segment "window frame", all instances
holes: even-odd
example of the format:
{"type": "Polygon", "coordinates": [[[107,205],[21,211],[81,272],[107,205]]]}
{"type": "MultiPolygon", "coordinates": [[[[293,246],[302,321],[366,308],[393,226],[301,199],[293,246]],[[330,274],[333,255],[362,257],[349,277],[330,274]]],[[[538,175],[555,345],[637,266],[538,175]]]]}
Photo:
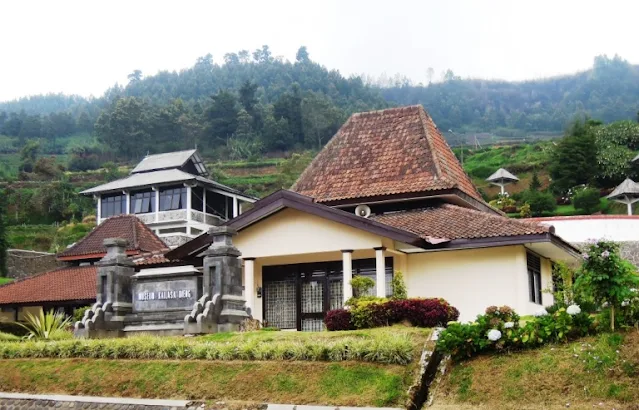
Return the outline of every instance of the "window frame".
{"type": "Polygon", "coordinates": [[[163,189],[160,189],[160,204],[159,204],[161,212],[168,211],[186,209],[187,203],[186,197],[187,195],[187,187],[172,186],[174,187],[167,187],[163,189]]]}
{"type": "Polygon", "coordinates": [[[531,252],[527,251],[526,252],[527,271],[528,279],[528,285],[529,301],[539,305],[543,305],[542,283],[541,270],[541,257],[531,252]]]}
{"type": "Polygon", "coordinates": [[[155,191],[151,190],[144,190],[142,191],[132,192],[130,195],[130,214],[140,214],[155,213],[155,191]],[[136,209],[139,203],[140,212],[139,213],[136,209]],[[148,201],[145,208],[144,204],[148,199],[148,201]]]}
{"type": "Polygon", "coordinates": [[[103,219],[109,218],[115,216],[121,215],[126,213],[126,195],[122,194],[112,194],[110,195],[104,195],[100,197],[100,217],[103,219]],[[119,213],[117,209],[119,205],[119,213]]]}

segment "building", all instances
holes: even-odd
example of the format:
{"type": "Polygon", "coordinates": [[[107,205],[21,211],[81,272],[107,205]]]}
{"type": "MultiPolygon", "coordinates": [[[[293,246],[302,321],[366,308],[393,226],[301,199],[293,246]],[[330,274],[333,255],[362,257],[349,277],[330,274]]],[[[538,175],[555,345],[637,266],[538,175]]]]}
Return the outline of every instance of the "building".
{"type": "MultiPolygon", "coordinates": [[[[113,213],[133,213],[161,238],[174,247],[168,252],[135,252],[131,257],[141,278],[177,273],[188,268],[189,274],[215,277],[214,266],[205,264],[205,256],[220,245],[205,228],[223,222],[229,232],[238,231],[232,241],[241,253],[243,297],[254,318],[281,329],[322,330],[325,312],[340,307],[354,294],[350,282],[353,276],[364,275],[376,281],[374,296],[392,295],[391,280],[398,270],[403,273],[409,297],[443,297],[460,310],[462,321],[471,320],[489,305],[509,305],[525,316],[553,303],[552,294],[543,291],[552,288],[552,263],[559,260],[577,263],[580,251],[556,235],[553,227],[534,222],[510,219],[484,201],[430,117],[420,105],[356,114],[351,116],[302,174],[290,190],[279,191],[254,203],[250,209],[240,213],[242,203],[252,199],[206,179],[201,173],[201,161],[192,150],[167,159],[164,155],[147,157],[128,177],[84,192],[99,197],[100,220],[113,213]],[[219,218],[211,224],[195,221],[193,191],[203,187],[202,209],[209,210],[212,204],[226,204],[223,212],[199,213],[219,218]],[[209,201],[208,191],[226,198],[221,202],[209,201]],[[182,237],[174,242],[166,240],[172,233],[182,237]],[[137,198],[142,198],[141,213],[137,213],[137,198]],[[161,205],[175,202],[176,210],[161,205]],[[224,223],[222,216],[235,217],[224,223]],[[199,231],[203,233],[185,243],[199,231]]],[[[0,306],[6,305],[10,287],[18,283],[0,288],[0,306]]],[[[214,296],[215,287],[205,287],[203,294],[214,296]]],[[[140,295],[134,294],[132,304],[138,303],[140,295]]],[[[38,282],[43,286],[52,279],[46,278],[38,282]]],[[[178,295],[182,289],[170,289],[178,295]]]]}
{"type": "Polygon", "coordinates": [[[67,265],[50,271],[20,279],[0,287],[0,321],[8,321],[23,320],[26,313],[35,314],[42,310],[61,310],[71,315],[76,308],[92,305],[96,300],[96,280],[97,268],[94,264],[106,255],[106,249],[103,244],[105,238],[120,237],[126,239],[129,245],[125,253],[133,258],[139,258],[143,255],[147,260],[170,250],[146,225],[133,215],[121,215],[105,220],[84,238],[57,255],[57,260],[67,265]]]}
{"type": "Polygon", "coordinates": [[[99,224],[113,215],[130,214],[135,215],[146,224],[170,247],[178,246],[207,231],[210,227],[219,225],[241,214],[243,207],[257,199],[207,178],[208,172],[204,163],[195,149],[147,156],[133,169],[128,177],[111,182],[83,191],[83,195],[94,195],[97,203],[97,220],[99,224]]]}
{"type": "MultiPolygon", "coordinates": [[[[462,320],[471,320],[489,305],[509,305],[523,315],[532,314],[542,306],[553,304],[552,294],[543,291],[552,287],[552,262],[558,260],[573,262],[578,261],[578,250],[555,234],[553,227],[508,218],[485,203],[431,119],[420,105],[353,115],[312,162],[289,191],[280,191],[255,203],[251,209],[226,224],[238,231],[233,243],[242,253],[245,297],[254,317],[282,329],[319,330],[326,311],[341,307],[352,294],[350,282],[353,275],[369,275],[376,283],[375,296],[389,296],[392,292],[390,282],[396,270],[403,273],[410,297],[443,297],[460,310],[462,320]]],[[[211,243],[211,236],[203,235],[165,254],[162,264],[198,264],[200,255],[211,243]]]]}

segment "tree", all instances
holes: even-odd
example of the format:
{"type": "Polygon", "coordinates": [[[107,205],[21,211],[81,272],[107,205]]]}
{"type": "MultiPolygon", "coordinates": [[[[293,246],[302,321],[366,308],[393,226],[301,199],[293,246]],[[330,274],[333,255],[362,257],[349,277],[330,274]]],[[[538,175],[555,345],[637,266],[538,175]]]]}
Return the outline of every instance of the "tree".
{"type": "Polygon", "coordinates": [[[541,187],[541,183],[539,179],[538,172],[535,170],[532,175],[531,181],[529,186],[529,190],[532,191],[539,191],[541,187]]]}
{"type": "Polygon", "coordinates": [[[600,206],[600,190],[593,188],[587,188],[577,192],[574,196],[572,201],[575,208],[582,211],[586,214],[591,214],[599,210],[600,206]]]}
{"type": "Polygon", "coordinates": [[[8,255],[7,251],[9,246],[6,233],[5,221],[6,215],[6,202],[5,200],[6,196],[4,192],[0,196],[0,277],[6,277],[8,274],[8,267],[7,265],[8,255]]]}
{"type": "Polygon", "coordinates": [[[29,141],[22,149],[20,153],[20,166],[19,168],[20,172],[26,172],[28,173],[33,172],[37,159],[40,150],[40,146],[39,142],[35,141],[29,141]]]}
{"type": "Polygon", "coordinates": [[[590,183],[596,178],[597,170],[597,150],[595,144],[594,130],[600,123],[589,120],[582,121],[577,119],[573,124],[564,138],[558,143],[553,151],[550,169],[553,190],[558,193],[564,193],[575,186],[590,183]]]}
{"type": "Polygon", "coordinates": [[[211,97],[211,103],[206,111],[205,116],[207,123],[206,134],[218,142],[225,141],[235,133],[238,125],[237,119],[238,115],[237,98],[234,94],[227,90],[223,90],[211,97]]]}
{"type": "Polygon", "coordinates": [[[142,71],[138,69],[135,70],[127,76],[128,79],[130,83],[138,82],[142,80],[142,71]]]}
{"type": "Polygon", "coordinates": [[[605,241],[600,241],[588,245],[583,255],[584,261],[576,276],[574,287],[576,291],[585,297],[590,299],[601,306],[607,303],[610,309],[610,320],[611,330],[615,331],[615,310],[620,308],[623,302],[629,299],[632,295],[631,289],[639,287],[639,277],[636,273],[634,265],[619,256],[619,245],[613,242],[605,241]]]}
{"type": "Polygon", "coordinates": [[[551,212],[555,210],[557,206],[555,199],[551,193],[547,192],[533,191],[530,190],[525,192],[522,196],[523,201],[530,206],[530,210],[533,216],[541,216],[545,212],[551,212]]]}
{"type": "Polygon", "coordinates": [[[296,54],[296,61],[299,63],[306,63],[310,61],[309,52],[308,54],[307,47],[305,46],[301,46],[298,50],[296,54]]]}
{"type": "Polygon", "coordinates": [[[150,110],[147,104],[141,99],[134,97],[126,97],[115,101],[108,110],[102,112],[95,125],[95,130],[99,140],[103,143],[115,149],[119,154],[129,158],[138,158],[148,151],[150,139],[150,110]]]}

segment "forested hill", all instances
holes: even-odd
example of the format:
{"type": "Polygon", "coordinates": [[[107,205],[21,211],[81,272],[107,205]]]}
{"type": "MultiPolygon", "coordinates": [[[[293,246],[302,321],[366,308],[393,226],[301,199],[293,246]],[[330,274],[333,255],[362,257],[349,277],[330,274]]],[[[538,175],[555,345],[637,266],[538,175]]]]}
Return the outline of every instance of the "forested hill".
{"type": "Polygon", "coordinates": [[[347,78],[311,59],[305,47],[299,49],[294,63],[274,57],[268,46],[250,52],[227,53],[222,64],[215,63],[211,55],[200,57],[192,67],[176,72],[163,72],[148,76],[138,70],[133,70],[125,87],[115,86],[96,99],[56,94],[30,97],[0,104],[0,134],[10,138],[0,139],[0,153],[16,153],[31,139],[39,139],[42,153],[66,153],[71,149],[63,141],[72,134],[75,145],[84,145],[82,154],[121,159],[138,159],[146,153],[198,147],[212,158],[255,158],[269,152],[321,148],[351,113],[400,105],[421,103],[425,106],[441,129],[457,132],[490,132],[505,136],[522,136],[532,132],[561,132],[572,119],[583,113],[606,122],[622,119],[635,119],[639,104],[639,69],[620,58],[596,57],[592,69],[578,74],[525,82],[486,81],[461,79],[449,70],[441,82],[415,86],[403,80],[392,84],[366,83],[359,77],[347,78]]]}
{"type": "Polygon", "coordinates": [[[605,122],[637,118],[639,107],[639,66],[633,66],[619,57],[597,56],[590,70],[570,75],[530,81],[515,82],[461,79],[449,70],[444,77],[444,81],[423,86],[414,86],[409,83],[397,84],[380,89],[387,100],[400,105],[423,104],[435,120],[440,129],[458,131],[512,132],[516,129],[520,133],[535,131],[563,131],[575,117],[587,115],[605,122]]]}

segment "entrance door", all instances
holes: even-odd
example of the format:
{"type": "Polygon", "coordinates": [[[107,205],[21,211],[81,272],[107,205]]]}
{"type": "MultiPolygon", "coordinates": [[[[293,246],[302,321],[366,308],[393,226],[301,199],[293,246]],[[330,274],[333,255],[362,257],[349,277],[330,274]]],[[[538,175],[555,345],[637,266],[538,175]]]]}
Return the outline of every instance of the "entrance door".
{"type": "Polygon", "coordinates": [[[297,272],[290,266],[285,266],[271,267],[276,269],[270,269],[263,282],[263,300],[264,320],[269,327],[276,327],[280,329],[298,329],[297,300],[297,272]]]}
{"type": "Polygon", "coordinates": [[[299,329],[305,331],[319,331],[323,330],[323,320],[326,309],[327,284],[327,280],[326,264],[306,264],[300,266],[301,282],[300,286],[301,292],[301,296],[300,300],[301,306],[300,313],[301,313],[299,329]]]}

